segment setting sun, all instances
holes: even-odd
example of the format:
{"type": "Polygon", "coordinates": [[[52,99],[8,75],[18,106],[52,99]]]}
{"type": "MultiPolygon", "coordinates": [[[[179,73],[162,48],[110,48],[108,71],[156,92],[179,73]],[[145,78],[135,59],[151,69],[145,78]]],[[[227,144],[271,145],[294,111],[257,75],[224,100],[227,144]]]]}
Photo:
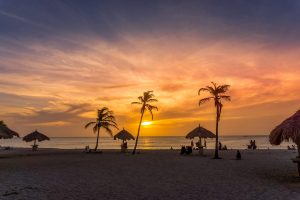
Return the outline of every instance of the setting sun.
{"type": "Polygon", "coordinates": [[[146,122],[142,122],[143,127],[144,126],[148,126],[152,124],[152,122],[148,121],[144,121],[146,122]]]}

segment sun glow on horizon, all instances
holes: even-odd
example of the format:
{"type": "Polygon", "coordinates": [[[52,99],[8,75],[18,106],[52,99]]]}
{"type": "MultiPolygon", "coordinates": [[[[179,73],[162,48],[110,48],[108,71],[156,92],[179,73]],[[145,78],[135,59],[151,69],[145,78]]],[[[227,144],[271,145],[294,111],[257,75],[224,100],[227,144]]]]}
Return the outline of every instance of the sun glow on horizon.
{"type": "Polygon", "coordinates": [[[141,125],[146,126],[148,126],[152,124],[152,122],[150,121],[144,121],[146,122],[142,122],[141,125]]]}

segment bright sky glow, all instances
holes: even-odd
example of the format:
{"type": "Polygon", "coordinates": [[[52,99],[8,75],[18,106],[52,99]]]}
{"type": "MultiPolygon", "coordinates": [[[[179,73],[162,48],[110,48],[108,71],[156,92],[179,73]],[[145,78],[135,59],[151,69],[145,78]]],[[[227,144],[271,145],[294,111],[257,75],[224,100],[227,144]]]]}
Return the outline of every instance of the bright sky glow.
{"type": "MultiPolygon", "coordinates": [[[[72,0],[56,1],[34,1],[0,0],[0,120],[4,120],[9,126],[23,135],[37,129],[51,136],[94,136],[91,130],[86,130],[82,127],[96,116],[96,109],[105,106],[114,111],[118,125],[133,133],[137,132],[140,115],[140,106],[130,104],[145,91],[153,89],[157,99],[158,112],[154,111],[155,124],[143,129],[140,135],[184,135],[200,124],[214,132],[215,126],[215,110],[212,102],[199,108],[198,100],[205,95],[197,96],[198,88],[209,85],[211,81],[232,86],[229,93],[232,97],[232,103],[225,102],[220,124],[220,135],[248,134],[267,134],[276,125],[299,109],[300,97],[300,39],[300,1],[287,0],[271,1],[252,0],[230,1],[163,1],[133,1],[76,1],[72,0]]],[[[151,121],[151,116],[146,111],[144,120],[151,121]]]]}

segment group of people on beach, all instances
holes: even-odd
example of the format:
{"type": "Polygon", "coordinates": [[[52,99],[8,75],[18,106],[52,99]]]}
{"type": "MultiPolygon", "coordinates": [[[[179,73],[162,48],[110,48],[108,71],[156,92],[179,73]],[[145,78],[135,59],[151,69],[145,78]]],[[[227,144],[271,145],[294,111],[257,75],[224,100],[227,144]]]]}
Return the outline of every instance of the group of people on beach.
{"type": "Polygon", "coordinates": [[[195,145],[192,139],[191,141],[191,145],[192,149],[196,150],[200,148],[205,148],[206,150],[207,146],[206,141],[205,139],[204,142],[203,147],[199,140],[198,143],[197,141],[195,145]]]}
{"type": "Polygon", "coordinates": [[[246,146],[249,148],[247,149],[251,149],[255,150],[257,148],[256,143],[256,141],[254,140],[250,140],[250,144],[246,146]]]}
{"type": "Polygon", "coordinates": [[[219,144],[218,149],[221,150],[227,150],[227,146],[225,144],[224,147],[220,141],[219,144]]]}

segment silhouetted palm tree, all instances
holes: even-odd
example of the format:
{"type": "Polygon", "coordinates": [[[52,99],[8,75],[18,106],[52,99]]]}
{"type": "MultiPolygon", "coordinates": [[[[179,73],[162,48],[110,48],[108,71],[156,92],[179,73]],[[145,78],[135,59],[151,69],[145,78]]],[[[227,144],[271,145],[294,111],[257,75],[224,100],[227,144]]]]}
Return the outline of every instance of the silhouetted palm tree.
{"type": "Polygon", "coordinates": [[[94,125],[93,128],[93,132],[96,133],[97,131],[97,136],[96,145],[94,150],[96,151],[98,147],[99,137],[99,135],[101,127],[104,129],[112,136],[112,131],[110,128],[110,127],[114,127],[117,129],[118,129],[117,124],[115,121],[115,117],[113,116],[113,112],[106,107],[102,107],[104,108],[98,109],[96,121],[90,122],[85,125],[85,128],[87,128],[92,125],[94,125]]]}
{"type": "Polygon", "coordinates": [[[158,108],[155,106],[148,104],[152,102],[157,102],[158,100],[154,98],[154,96],[153,91],[146,91],[148,92],[144,92],[143,96],[139,96],[138,99],[140,101],[136,102],[132,102],[132,104],[137,104],[142,105],[141,110],[141,115],[139,124],[138,131],[135,143],[134,149],[132,153],[133,154],[135,154],[138,142],[140,130],[141,125],[143,117],[145,110],[148,110],[150,113],[152,117],[152,121],[153,119],[153,115],[152,110],[154,109],[158,111],[158,108]]]}
{"type": "Polygon", "coordinates": [[[222,102],[222,100],[228,101],[232,100],[230,98],[230,96],[224,95],[228,90],[230,86],[231,85],[219,85],[219,87],[216,83],[212,82],[213,87],[209,86],[207,86],[204,88],[200,88],[198,92],[198,94],[199,96],[201,91],[208,92],[212,95],[211,96],[199,100],[199,106],[211,100],[214,100],[214,102],[216,109],[216,136],[215,153],[214,158],[217,159],[219,158],[218,151],[218,131],[219,123],[223,105],[222,102]]]}

